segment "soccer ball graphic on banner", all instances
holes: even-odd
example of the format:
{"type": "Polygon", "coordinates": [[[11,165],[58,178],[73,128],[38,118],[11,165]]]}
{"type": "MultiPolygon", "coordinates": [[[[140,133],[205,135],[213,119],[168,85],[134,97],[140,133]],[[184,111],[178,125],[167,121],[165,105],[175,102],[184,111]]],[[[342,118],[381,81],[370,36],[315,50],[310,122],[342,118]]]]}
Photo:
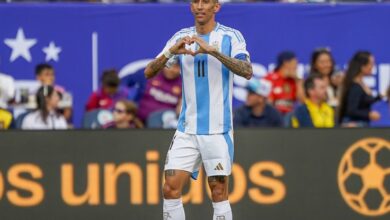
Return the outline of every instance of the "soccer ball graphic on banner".
{"type": "Polygon", "coordinates": [[[341,194],[347,204],[354,210],[362,215],[371,216],[380,216],[390,213],[390,143],[384,139],[376,138],[367,138],[354,143],[345,153],[339,165],[338,172],[338,183],[341,194]]]}

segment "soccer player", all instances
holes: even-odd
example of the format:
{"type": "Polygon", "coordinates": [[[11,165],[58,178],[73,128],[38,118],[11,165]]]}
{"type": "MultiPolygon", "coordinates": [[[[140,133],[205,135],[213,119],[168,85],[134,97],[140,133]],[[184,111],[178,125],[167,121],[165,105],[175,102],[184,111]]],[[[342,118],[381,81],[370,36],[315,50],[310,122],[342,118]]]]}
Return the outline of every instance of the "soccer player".
{"type": "Polygon", "coordinates": [[[221,6],[217,0],[191,0],[191,10],[195,20],[195,26],[183,29],[173,35],[157,58],[149,63],[144,71],[147,79],[154,77],[164,66],[169,66],[175,63],[179,63],[181,68],[181,75],[183,80],[182,107],[177,129],[167,154],[165,166],[165,183],[163,187],[163,195],[164,199],[163,210],[164,220],[184,220],[185,216],[181,196],[183,186],[187,183],[191,175],[194,179],[202,162],[208,177],[208,181],[212,194],[214,213],[213,220],[232,220],[231,208],[228,199],[228,177],[231,173],[233,156],[232,119],[232,103],[233,73],[250,80],[253,73],[244,38],[239,31],[220,24],[215,21],[215,16],[219,11],[221,6]]]}

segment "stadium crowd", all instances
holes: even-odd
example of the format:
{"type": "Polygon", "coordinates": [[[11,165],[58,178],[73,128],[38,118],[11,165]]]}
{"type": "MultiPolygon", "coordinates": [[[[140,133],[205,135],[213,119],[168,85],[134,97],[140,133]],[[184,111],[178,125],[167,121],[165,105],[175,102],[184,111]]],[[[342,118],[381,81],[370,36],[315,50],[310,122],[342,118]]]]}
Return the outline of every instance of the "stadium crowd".
{"type": "MultiPolygon", "coordinates": [[[[261,79],[252,78],[246,86],[247,94],[246,102],[233,111],[235,127],[290,127],[294,128],[305,127],[325,128],[340,127],[390,127],[390,84],[386,94],[373,96],[374,92],[364,83],[364,77],[372,74],[375,63],[374,55],[367,51],[359,51],[354,54],[345,70],[339,70],[336,66],[331,51],[325,48],[315,50],[312,54],[310,69],[302,78],[297,75],[298,59],[293,51],[284,51],[279,54],[276,60],[276,68],[261,79]]],[[[148,81],[142,91],[135,91],[139,95],[134,95],[134,89],[123,86],[116,70],[110,69],[103,71],[100,88],[91,94],[85,105],[85,113],[82,127],[110,129],[118,128],[177,128],[177,118],[180,112],[182,90],[180,72],[180,67],[175,65],[170,68],[166,68],[154,78],[148,81]]],[[[35,75],[38,85],[34,99],[35,105],[19,115],[13,114],[12,108],[18,104],[15,98],[15,88],[12,76],[0,74],[0,129],[67,129],[72,128],[72,106],[59,104],[67,93],[64,88],[56,84],[54,68],[45,62],[36,66],[35,75]]]]}

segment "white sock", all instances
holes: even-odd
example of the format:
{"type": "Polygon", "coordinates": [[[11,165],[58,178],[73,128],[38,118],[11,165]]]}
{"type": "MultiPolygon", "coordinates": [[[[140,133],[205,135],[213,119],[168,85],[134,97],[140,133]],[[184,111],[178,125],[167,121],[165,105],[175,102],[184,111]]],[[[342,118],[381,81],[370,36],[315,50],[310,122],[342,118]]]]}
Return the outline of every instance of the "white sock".
{"type": "Polygon", "coordinates": [[[185,214],[181,198],[177,199],[164,199],[163,208],[163,220],[185,220],[185,214]]]}
{"type": "Polygon", "coordinates": [[[213,201],[213,205],[214,211],[213,220],[232,220],[233,218],[231,209],[230,204],[228,200],[220,202],[218,202],[214,203],[213,201]]]}

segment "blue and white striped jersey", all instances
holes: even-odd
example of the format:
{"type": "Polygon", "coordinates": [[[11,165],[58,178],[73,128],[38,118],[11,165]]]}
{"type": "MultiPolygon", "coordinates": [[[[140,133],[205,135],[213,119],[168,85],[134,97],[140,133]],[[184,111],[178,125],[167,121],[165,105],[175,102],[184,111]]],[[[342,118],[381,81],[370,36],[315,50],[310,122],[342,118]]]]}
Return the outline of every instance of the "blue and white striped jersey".
{"type": "MultiPolygon", "coordinates": [[[[228,132],[232,129],[232,107],[233,73],[214,57],[206,54],[199,54],[194,57],[190,55],[177,55],[171,58],[167,64],[168,67],[175,63],[179,63],[181,68],[181,73],[183,84],[182,108],[178,124],[178,130],[185,133],[202,135],[213,134],[220,134],[228,132]]],[[[198,35],[211,45],[218,49],[222,53],[230,57],[234,57],[238,59],[249,59],[249,54],[247,50],[245,41],[241,33],[236,30],[217,23],[215,29],[207,35],[198,35]]],[[[192,36],[197,34],[195,27],[183,29],[176,33],[167,43],[165,47],[158,57],[175,44],[180,39],[186,36],[192,36]]],[[[187,49],[194,51],[198,50],[198,45],[195,43],[191,45],[187,45],[187,49]]]]}

